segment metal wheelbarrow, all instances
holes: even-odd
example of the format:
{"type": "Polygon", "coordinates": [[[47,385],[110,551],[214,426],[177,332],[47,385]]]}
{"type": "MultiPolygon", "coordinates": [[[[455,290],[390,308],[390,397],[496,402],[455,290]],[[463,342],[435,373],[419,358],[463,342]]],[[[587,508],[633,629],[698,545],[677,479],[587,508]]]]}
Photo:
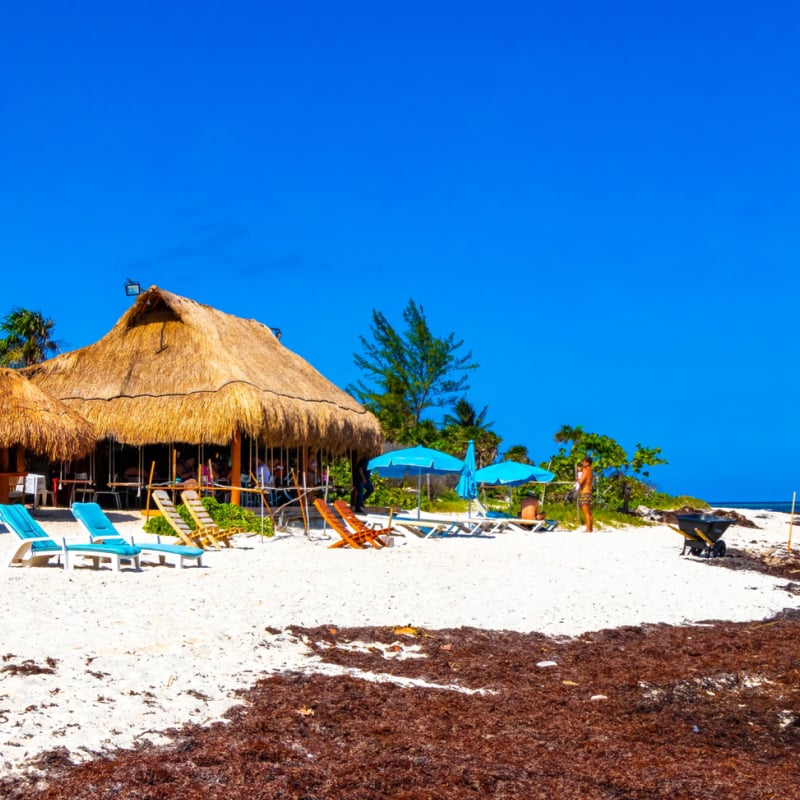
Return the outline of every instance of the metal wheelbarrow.
{"type": "Polygon", "coordinates": [[[726,543],[720,538],[733,521],[729,519],[705,514],[685,514],[677,516],[679,527],[669,526],[684,537],[684,544],[681,554],[685,553],[687,548],[692,555],[700,557],[723,557],[726,552],[726,543]]]}

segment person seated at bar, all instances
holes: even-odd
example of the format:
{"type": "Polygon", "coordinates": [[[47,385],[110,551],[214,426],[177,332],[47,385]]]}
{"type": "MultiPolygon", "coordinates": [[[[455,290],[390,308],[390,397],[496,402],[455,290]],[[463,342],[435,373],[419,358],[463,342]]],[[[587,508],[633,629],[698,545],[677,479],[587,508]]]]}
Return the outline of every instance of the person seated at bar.
{"type": "Polygon", "coordinates": [[[125,482],[140,482],[145,476],[143,471],[139,467],[134,465],[125,469],[123,474],[125,482]]]}
{"type": "Polygon", "coordinates": [[[178,480],[184,483],[192,481],[196,484],[197,478],[196,460],[191,457],[187,457],[182,461],[177,463],[176,470],[178,480]]]}

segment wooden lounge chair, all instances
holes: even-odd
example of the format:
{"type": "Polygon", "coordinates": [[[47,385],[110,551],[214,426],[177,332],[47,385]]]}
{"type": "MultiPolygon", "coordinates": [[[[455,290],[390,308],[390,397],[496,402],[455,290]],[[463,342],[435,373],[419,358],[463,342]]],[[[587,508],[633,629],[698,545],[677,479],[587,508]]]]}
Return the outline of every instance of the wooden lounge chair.
{"type": "Polygon", "coordinates": [[[244,528],[231,528],[223,529],[212,519],[196,491],[192,489],[181,491],[181,497],[192,518],[197,526],[197,530],[204,536],[208,538],[218,547],[221,542],[227,547],[232,547],[230,539],[235,535],[244,532],[244,528]]]}
{"type": "Polygon", "coordinates": [[[72,555],[91,559],[97,569],[101,560],[110,560],[113,571],[120,572],[121,562],[128,562],[137,572],[140,568],[140,548],[129,544],[93,543],[67,544],[62,537],[61,545],[51,538],[23,505],[0,505],[0,520],[18,537],[19,542],[5,561],[4,566],[9,567],[15,564],[29,566],[46,564],[54,557],[62,557],[64,570],[70,571],[73,566],[72,555]]]}
{"type": "Polygon", "coordinates": [[[175,532],[178,538],[185,546],[206,549],[213,547],[219,550],[219,545],[199,529],[193,531],[178,512],[168,492],[162,489],[152,491],[152,498],[163,516],[175,532]]]}
{"type": "Polygon", "coordinates": [[[157,557],[160,564],[164,565],[169,558],[174,563],[176,568],[181,569],[184,565],[184,561],[194,561],[198,567],[202,565],[202,556],[204,551],[200,548],[164,543],[158,537],[156,542],[146,541],[128,541],[123,537],[96,502],[89,503],[74,503],[71,509],[73,515],[89,535],[91,542],[110,544],[130,544],[140,548],[143,553],[157,557]]]}
{"type": "Polygon", "coordinates": [[[390,511],[387,527],[378,529],[372,527],[360,519],[350,505],[343,500],[338,499],[333,502],[333,506],[350,528],[357,533],[374,536],[381,546],[387,546],[389,543],[378,537],[392,535],[398,533],[392,526],[392,518],[393,512],[390,511]]]}
{"type": "Polygon", "coordinates": [[[340,539],[328,547],[332,549],[350,546],[355,549],[364,549],[368,545],[378,549],[384,547],[385,543],[379,540],[370,528],[365,532],[351,530],[323,499],[319,498],[314,501],[314,505],[328,526],[338,534],[340,539]]]}

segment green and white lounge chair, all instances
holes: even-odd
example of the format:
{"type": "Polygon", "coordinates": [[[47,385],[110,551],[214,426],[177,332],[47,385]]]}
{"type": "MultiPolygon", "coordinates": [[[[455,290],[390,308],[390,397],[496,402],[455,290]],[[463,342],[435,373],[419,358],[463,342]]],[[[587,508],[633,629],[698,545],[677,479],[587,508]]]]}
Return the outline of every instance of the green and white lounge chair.
{"type": "Polygon", "coordinates": [[[24,505],[0,505],[0,519],[20,540],[17,546],[12,549],[3,566],[8,567],[14,564],[29,566],[49,563],[52,557],[62,557],[65,570],[71,570],[73,566],[73,555],[92,559],[96,569],[101,560],[110,560],[113,571],[118,572],[122,562],[129,562],[137,572],[140,567],[139,562],[140,548],[129,544],[101,544],[97,543],[67,544],[64,538],[59,545],[40,525],[30,514],[24,505]]]}
{"type": "Polygon", "coordinates": [[[164,543],[160,542],[160,537],[154,542],[128,540],[123,537],[98,504],[94,502],[74,503],[71,508],[72,514],[88,533],[92,542],[108,544],[129,544],[140,548],[143,554],[152,554],[158,557],[160,564],[164,564],[168,558],[172,560],[177,569],[182,569],[185,561],[194,561],[197,566],[202,566],[203,549],[198,548],[164,543]]]}

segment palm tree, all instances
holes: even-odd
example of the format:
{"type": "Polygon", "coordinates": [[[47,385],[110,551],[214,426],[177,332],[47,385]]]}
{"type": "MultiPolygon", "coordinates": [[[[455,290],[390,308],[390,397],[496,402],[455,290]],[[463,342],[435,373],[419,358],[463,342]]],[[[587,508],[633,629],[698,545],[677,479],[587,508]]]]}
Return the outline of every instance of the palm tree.
{"type": "Polygon", "coordinates": [[[531,464],[527,446],[519,444],[509,447],[508,450],[503,454],[504,460],[513,461],[525,464],[531,464]]]}
{"type": "Polygon", "coordinates": [[[0,366],[17,368],[39,363],[60,351],[60,345],[51,338],[55,322],[51,319],[45,319],[41,313],[21,308],[15,308],[0,322],[0,331],[6,336],[0,340],[0,366]]]}
{"type": "Polygon", "coordinates": [[[574,446],[576,444],[583,438],[584,432],[581,425],[574,427],[567,425],[562,425],[562,427],[558,430],[554,436],[554,442],[561,444],[570,444],[574,446]]]}
{"type": "Polygon", "coordinates": [[[494,460],[501,438],[490,429],[494,423],[486,421],[488,406],[484,407],[480,413],[464,398],[460,398],[453,408],[454,414],[445,414],[443,434],[451,444],[451,449],[463,458],[469,439],[474,441],[476,456],[476,461],[479,466],[490,463],[494,460]]]}

